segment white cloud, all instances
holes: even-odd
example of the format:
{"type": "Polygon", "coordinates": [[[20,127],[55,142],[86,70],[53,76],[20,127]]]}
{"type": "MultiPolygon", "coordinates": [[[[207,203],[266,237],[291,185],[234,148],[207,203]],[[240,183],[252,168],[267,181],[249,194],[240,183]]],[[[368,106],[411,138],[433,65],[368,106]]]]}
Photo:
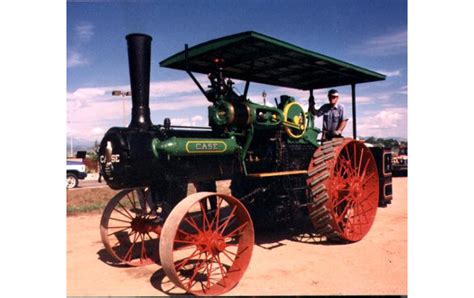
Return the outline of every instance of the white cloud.
{"type": "Polygon", "coordinates": [[[190,126],[191,124],[191,122],[189,118],[170,118],[171,125],[186,126],[190,126]]]}
{"type": "Polygon", "coordinates": [[[204,122],[204,117],[200,115],[194,115],[196,116],[185,118],[187,117],[179,118],[172,118],[170,119],[171,123],[171,125],[186,126],[207,126],[207,123],[204,122]]]}
{"type": "Polygon", "coordinates": [[[388,77],[392,77],[401,76],[401,70],[395,70],[391,71],[383,70],[378,70],[375,72],[378,72],[383,74],[387,76],[388,77]]]}
{"type": "Polygon", "coordinates": [[[150,102],[150,108],[153,112],[153,110],[180,110],[189,108],[206,106],[210,105],[206,98],[201,93],[196,95],[182,96],[176,97],[172,99],[158,99],[150,102]]]}
{"type": "Polygon", "coordinates": [[[407,137],[407,107],[392,107],[390,108],[386,108],[380,111],[369,113],[358,117],[357,127],[358,135],[364,136],[387,137],[395,137],[393,136],[403,137],[407,137]]]}
{"type": "MultiPolygon", "coordinates": [[[[113,90],[130,90],[129,85],[117,85],[115,86],[107,86],[88,88],[79,88],[67,94],[68,126],[68,133],[78,138],[90,139],[104,133],[103,127],[109,127],[112,122],[120,126],[129,124],[131,109],[131,97],[124,98],[110,95],[113,90]],[[125,120],[124,117],[124,108],[125,110],[125,120]]],[[[210,104],[206,99],[199,91],[192,80],[188,79],[157,82],[150,83],[150,109],[153,111],[182,110],[190,108],[207,106],[210,104]]],[[[188,123],[187,125],[203,126],[207,125],[207,118],[205,119],[199,115],[195,115],[194,117],[187,119],[176,120],[181,123],[188,123]]],[[[203,80],[204,76],[198,79],[203,80]]]]}
{"type": "Polygon", "coordinates": [[[78,51],[71,50],[69,54],[68,52],[67,62],[67,66],[68,68],[73,67],[84,65],[88,65],[89,63],[88,59],[84,57],[81,53],[77,52],[78,51]]]}
{"type": "Polygon", "coordinates": [[[380,36],[374,37],[366,41],[361,44],[356,46],[352,49],[355,53],[372,56],[390,56],[392,55],[406,53],[407,45],[407,33],[406,29],[401,31],[380,36]]]}
{"type": "MultiPolygon", "coordinates": [[[[128,85],[117,85],[89,88],[79,88],[67,94],[68,122],[68,131],[76,137],[90,139],[101,134],[112,125],[128,125],[130,119],[131,97],[122,98],[111,95],[112,90],[130,90],[128,85]]],[[[197,88],[191,80],[187,79],[156,82],[151,82],[150,110],[155,111],[180,111],[191,108],[209,106],[210,104],[197,88]]],[[[359,111],[358,124],[359,135],[374,135],[378,136],[382,134],[406,136],[406,110],[400,110],[385,105],[383,111],[366,115],[359,111]],[[389,133],[390,129],[394,129],[395,133],[389,133]]],[[[295,97],[300,104],[307,110],[309,92],[290,88],[272,88],[267,91],[267,106],[274,106],[274,97],[278,98],[282,94],[287,94],[295,97]]],[[[397,91],[381,92],[367,96],[357,96],[357,104],[362,106],[376,103],[380,105],[391,103],[387,101],[396,92],[406,92],[406,85],[397,91]]],[[[175,125],[207,126],[207,115],[195,115],[191,117],[177,117],[171,121],[175,125]]],[[[327,102],[327,90],[315,90],[316,104],[320,106],[327,102]]],[[[350,112],[351,100],[351,93],[340,93],[340,102],[346,104],[346,109],[350,112]]],[[[263,102],[261,93],[253,92],[248,95],[253,101],[259,103],[263,102]]],[[[204,75],[199,80],[204,80],[204,75]]]]}
{"type": "Polygon", "coordinates": [[[204,117],[200,115],[196,115],[191,118],[192,123],[198,123],[202,122],[204,118],[202,118],[204,117]]]}
{"type": "Polygon", "coordinates": [[[82,42],[89,42],[93,36],[94,34],[94,25],[90,23],[81,23],[74,28],[77,38],[82,42]]]}
{"type": "MultiPolygon", "coordinates": [[[[162,97],[179,94],[185,93],[198,92],[201,94],[198,88],[192,80],[188,78],[185,79],[168,81],[152,82],[150,84],[150,97],[162,97]]],[[[202,75],[197,75],[196,78],[202,86],[207,86],[207,81],[206,76],[202,75]]]]}
{"type": "MultiPolygon", "coordinates": [[[[300,90],[282,87],[278,87],[273,92],[279,94],[277,98],[282,94],[286,94],[294,97],[299,103],[303,104],[307,104],[309,96],[309,91],[300,90]]],[[[320,106],[328,102],[327,95],[327,90],[321,89],[314,91],[313,95],[315,98],[316,105],[320,106]]],[[[352,104],[352,94],[339,92],[339,103],[348,104],[352,104]]],[[[356,96],[356,100],[357,104],[366,104],[375,101],[373,100],[381,97],[377,96],[376,98],[367,96],[356,96]]]]}
{"type": "Polygon", "coordinates": [[[94,127],[91,132],[94,135],[103,135],[105,132],[103,128],[99,127],[94,127]]]}
{"type": "Polygon", "coordinates": [[[405,94],[406,96],[408,91],[407,89],[407,85],[402,86],[398,91],[395,91],[400,94],[405,94]]]}

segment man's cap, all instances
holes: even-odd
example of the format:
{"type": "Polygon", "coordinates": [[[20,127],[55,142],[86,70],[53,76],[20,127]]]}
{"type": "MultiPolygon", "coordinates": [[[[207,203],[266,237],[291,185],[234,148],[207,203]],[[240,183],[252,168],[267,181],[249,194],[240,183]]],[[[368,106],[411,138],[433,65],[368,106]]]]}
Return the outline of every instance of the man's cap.
{"type": "Polygon", "coordinates": [[[336,89],[332,89],[328,91],[328,97],[333,96],[339,96],[338,91],[336,89]]]}

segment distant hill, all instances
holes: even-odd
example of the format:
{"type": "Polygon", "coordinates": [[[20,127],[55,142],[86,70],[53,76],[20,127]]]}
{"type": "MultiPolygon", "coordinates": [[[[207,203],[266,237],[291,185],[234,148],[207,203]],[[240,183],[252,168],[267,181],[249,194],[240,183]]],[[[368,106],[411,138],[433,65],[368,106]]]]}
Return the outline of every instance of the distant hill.
{"type": "Polygon", "coordinates": [[[365,142],[373,145],[378,147],[393,148],[397,148],[401,145],[407,146],[408,142],[406,138],[397,137],[389,138],[388,138],[366,137],[361,137],[365,142]]]}
{"type": "MultiPolygon", "coordinates": [[[[94,146],[94,141],[92,141],[84,139],[79,139],[73,138],[73,143],[72,145],[74,153],[78,151],[86,151],[91,150],[94,146]]],[[[67,138],[66,140],[66,144],[67,152],[69,153],[71,149],[71,142],[70,138],[67,138]]]]}
{"type": "MultiPolygon", "coordinates": [[[[407,138],[399,137],[380,137],[380,139],[384,139],[389,140],[387,139],[392,139],[402,142],[407,142],[407,138]]],[[[374,138],[379,139],[379,137],[369,136],[358,136],[358,138],[366,140],[370,138],[374,138]]]]}

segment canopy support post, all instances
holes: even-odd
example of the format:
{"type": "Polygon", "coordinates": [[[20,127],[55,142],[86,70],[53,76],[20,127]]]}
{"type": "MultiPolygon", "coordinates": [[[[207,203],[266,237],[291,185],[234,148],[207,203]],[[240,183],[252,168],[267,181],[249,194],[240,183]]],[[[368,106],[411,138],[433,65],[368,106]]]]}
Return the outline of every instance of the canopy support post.
{"type": "Polygon", "coordinates": [[[186,71],[187,73],[191,78],[203,94],[209,101],[209,99],[205,91],[202,87],[201,85],[194,76],[190,70],[189,72],[188,57],[188,44],[185,44],[185,59],[186,71]]]}
{"type": "Polygon", "coordinates": [[[352,110],[353,134],[353,138],[355,139],[357,138],[356,123],[356,100],[355,95],[356,97],[355,90],[355,84],[351,84],[352,98],[352,110]]]}
{"type": "Polygon", "coordinates": [[[247,95],[249,87],[250,82],[248,79],[245,84],[244,94],[243,95],[245,101],[247,99],[247,95]]]}
{"type": "Polygon", "coordinates": [[[252,60],[251,63],[250,69],[248,74],[247,72],[247,78],[245,86],[244,92],[243,96],[245,101],[247,99],[248,89],[249,89],[250,79],[248,79],[249,75],[249,73],[252,73],[253,72],[254,64],[254,60],[252,60]]]}

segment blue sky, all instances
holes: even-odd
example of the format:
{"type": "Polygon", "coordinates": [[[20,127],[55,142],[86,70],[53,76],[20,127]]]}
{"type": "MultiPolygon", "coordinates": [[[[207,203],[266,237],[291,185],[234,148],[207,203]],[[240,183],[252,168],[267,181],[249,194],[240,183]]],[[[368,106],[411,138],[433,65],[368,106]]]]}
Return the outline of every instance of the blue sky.
{"type": "MultiPolygon", "coordinates": [[[[134,32],[146,33],[153,36],[150,103],[153,123],[162,123],[165,117],[170,117],[173,124],[190,125],[207,125],[207,103],[185,72],[158,67],[160,61],[183,49],[186,42],[191,46],[212,39],[248,30],[256,31],[310,50],[388,75],[385,81],[357,85],[357,118],[358,134],[362,136],[395,137],[407,137],[407,6],[404,0],[352,1],[333,0],[327,1],[284,0],[278,1],[174,1],[98,2],[67,2],[67,101],[68,137],[90,141],[99,140],[110,126],[127,126],[130,120],[131,98],[125,99],[125,120],[123,98],[111,96],[111,90],[129,90],[128,64],[125,35],[134,32]]],[[[270,103],[282,94],[294,95],[305,107],[309,93],[298,90],[256,84],[250,85],[249,96],[254,102],[262,102],[261,93],[265,90],[270,103]]],[[[350,87],[340,87],[341,99],[351,119],[350,87]]],[[[326,90],[317,90],[315,104],[320,105],[326,102],[326,90]]],[[[351,122],[346,129],[346,135],[351,135],[351,122]]],[[[203,83],[207,84],[204,76],[197,76],[203,83]]],[[[242,85],[238,83],[237,88],[243,90],[242,85]]]]}

